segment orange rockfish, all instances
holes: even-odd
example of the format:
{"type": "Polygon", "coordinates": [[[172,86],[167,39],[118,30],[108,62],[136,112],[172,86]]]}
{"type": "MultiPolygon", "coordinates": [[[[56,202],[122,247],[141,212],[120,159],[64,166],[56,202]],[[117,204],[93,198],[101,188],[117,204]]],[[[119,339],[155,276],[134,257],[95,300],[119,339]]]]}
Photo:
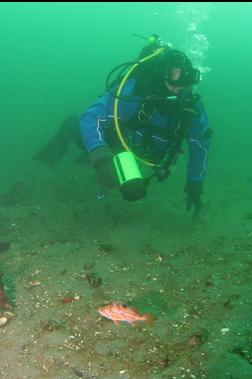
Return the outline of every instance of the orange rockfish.
{"type": "Polygon", "coordinates": [[[124,321],[130,323],[131,325],[135,325],[139,321],[146,321],[147,324],[151,325],[153,321],[153,316],[150,314],[141,315],[136,309],[128,306],[128,305],[118,302],[114,302],[110,304],[99,308],[98,307],[98,312],[103,316],[107,318],[112,320],[117,326],[122,322],[124,321]]]}

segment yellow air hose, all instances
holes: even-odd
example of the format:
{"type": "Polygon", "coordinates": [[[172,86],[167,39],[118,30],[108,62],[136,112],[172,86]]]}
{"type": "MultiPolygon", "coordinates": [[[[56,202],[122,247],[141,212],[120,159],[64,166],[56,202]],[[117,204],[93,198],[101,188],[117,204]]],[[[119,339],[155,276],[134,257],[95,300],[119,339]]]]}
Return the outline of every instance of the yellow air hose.
{"type": "MultiPolygon", "coordinates": [[[[131,151],[122,135],[120,128],[118,116],[118,111],[119,99],[125,84],[128,79],[132,73],[138,66],[138,65],[143,63],[156,57],[162,53],[165,49],[166,48],[159,48],[152,54],[142,59],[131,67],[122,80],[117,91],[114,106],[114,116],[115,128],[118,136],[122,144],[126,151],[131,152],[131,151]]],[[[135,158],[142,163],[148,166],[153,167],[159,167],[162,165],[155,164],[142,159],[134,154],[135,158]]]]}

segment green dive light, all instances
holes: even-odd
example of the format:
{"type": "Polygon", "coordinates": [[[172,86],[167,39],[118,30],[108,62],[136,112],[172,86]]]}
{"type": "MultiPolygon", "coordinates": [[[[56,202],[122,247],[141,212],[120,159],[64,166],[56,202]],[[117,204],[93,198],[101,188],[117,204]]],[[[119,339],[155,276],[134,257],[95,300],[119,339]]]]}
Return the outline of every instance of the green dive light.
{"type": "Polygon", "coordinates": [[[122,193],[124,199],[128,201],[133,201],[142,199],[146,194],[146,181],[144,180],[140,171],[133,153],[128,151],[115,155],[113,159],[120,185],[120,189],[122,193]]]}

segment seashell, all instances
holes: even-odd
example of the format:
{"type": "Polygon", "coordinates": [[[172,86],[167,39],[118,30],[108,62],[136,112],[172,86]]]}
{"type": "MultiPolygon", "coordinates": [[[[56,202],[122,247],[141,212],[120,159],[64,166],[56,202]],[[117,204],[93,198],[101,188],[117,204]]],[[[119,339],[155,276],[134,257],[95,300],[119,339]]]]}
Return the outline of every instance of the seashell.
{"type": "Polygon", "coordinates": [[[30,290],[35,287],[40,285],[41,283],[41,282],[37,280],[32,280],[34,281],[31,281],[26,284],[26,288],[28,288],[30,290]]]}
{"type": "Polygon", "coordinates": [[[0,318],[0,328],[6,325],[8,321],[7,317],[3,317],[5,316],[1,317],[0,318]]]}

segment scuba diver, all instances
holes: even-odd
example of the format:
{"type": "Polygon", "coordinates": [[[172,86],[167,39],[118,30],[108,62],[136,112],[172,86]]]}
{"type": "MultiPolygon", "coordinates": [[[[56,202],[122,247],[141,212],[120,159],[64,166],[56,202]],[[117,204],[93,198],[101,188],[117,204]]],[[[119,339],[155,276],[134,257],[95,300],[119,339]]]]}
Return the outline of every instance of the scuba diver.
{"type": "MultiPolygon", "coordinates": [[[[137,60],[116,66],[107,77],[106,90],[95,103],[88,107],[79,119],[82,140],[91,163],[97,174],[98,181],[101,187],[100,198],[114,188],[118,188],[121,192],[124,199],[130,201],[142,199],[145,195],[149,184],[154,177],[161,182],[169,177],[182,150],[183,140],[187,141],[189,152],[185,189],[187,196],[187,211],[193,210],[194,217],[199,215],[202,205],[203,183],[205,176],[212,131],[208,126],[208,118],[201,99],[199,95],[193,92],[193,88],[200,80],[200,72],[192,64],[188,57],[182,52],[161,41],[158,35],[155,34],[148,39],[148,43],[142,50],[137,60]],[[142,164],[152,168],[152,174],[144,178],[140,171],[142,164]]],[[[73,116],[61,125],[61,132],[54,139],[53,144],[49,142],[34,158],[54,165],[61,159],[65,152],[69,141],[74,140],[80,147],[80,139],[76,133],[76,120],[73,116]],[[66,142],[64,147],[58,148],[59,152],[57,159],[52,158],[49,152],[53,145],[61,146],[60,141],[62,136],[66,142]],[[71,133],[74,124],[75,132],[71,133]]]]}

